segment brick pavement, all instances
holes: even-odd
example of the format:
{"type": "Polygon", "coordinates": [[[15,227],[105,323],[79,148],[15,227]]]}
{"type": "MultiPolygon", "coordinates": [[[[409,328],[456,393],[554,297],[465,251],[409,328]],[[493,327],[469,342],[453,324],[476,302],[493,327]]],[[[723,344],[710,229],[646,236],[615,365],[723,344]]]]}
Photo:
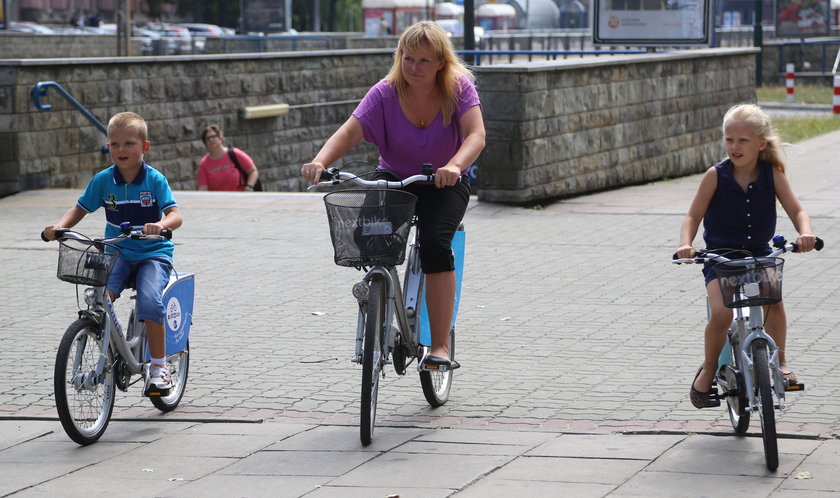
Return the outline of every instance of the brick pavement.
{"type": "MultiPolygon", "coordinates": [[[[398,377],[390,371],[380,389],[378,425],[604,431],[681,432],[718,432],[730,430],[723,410],[695,410],[687,400],[688,386],[701,356],[704,309],[702,281],[697,267],[674,267],[668,263],[677,241],[679,225],[699,180],[695,176],[584,196],[537,208],[510,207],[473,201],[467,216],[468,251],[457,342],[459,369],[449,404],[435,411],[427,406],[415,374],[398,377]]],[[[198,274],[189,386],[181,407],[162,417],[134,388],[118,396],[114,419],[255,420],[356,425],[360,369],[350,362],[356,312],[350,288],[359,276],[354,270],[334,267],[321,197],[308,194],[240,194],[176,192],[186,223],[176,234],[176,268],[198,274]]],[[[38,231],[59,218],[79,192],[47,190],[26,192],[0,200],[0,262],[7,272],[0,287],[0,361],[13,373],[0,377],[0,417],[54,417],[51,364],[61,333],[75,317],[74,286],[55,280],[55,246],[39,242],[38,231]]],[[[840,435],[840,338],[837,334],[838,258],[832,242],[840,240],[839,174],[833,160],[840,148],[840,131],[800,143],[790,154],[792,183],[829,248],[822,253],[787,257],[785,291],[789,310],[791,363],[809,389],[789,396],[788,409],[778,418],[781,433],[840,435]]],[[[102,214],[96,213],[80,225],[91,233],[101,232],[102,214]]],[[[780,218],[779,233],[794,234],[787,218],[780,218]]]]}

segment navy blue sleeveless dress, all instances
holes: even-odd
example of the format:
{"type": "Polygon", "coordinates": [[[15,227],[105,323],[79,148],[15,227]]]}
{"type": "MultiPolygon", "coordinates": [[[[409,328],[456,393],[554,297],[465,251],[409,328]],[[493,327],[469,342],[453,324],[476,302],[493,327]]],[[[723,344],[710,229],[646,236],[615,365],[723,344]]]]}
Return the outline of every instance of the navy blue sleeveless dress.
{"type": "MultiPolygon", "coordinates": [[[[759,177],[744,190],[733,178],[733,164],[727,159],[715,165],[717,176],[717,187],[703,220],[706,249],[719,253],[725,249],[735,251],[726,253],[727,257],[732,258],[768,255],[772,250],[769,243],[775,234],[776,222],[776,198],[772,164],[759,162],[759,177]]],[[[716,278],[712,265],[708,263],[702,268],[707,284],[716,278]]]]}

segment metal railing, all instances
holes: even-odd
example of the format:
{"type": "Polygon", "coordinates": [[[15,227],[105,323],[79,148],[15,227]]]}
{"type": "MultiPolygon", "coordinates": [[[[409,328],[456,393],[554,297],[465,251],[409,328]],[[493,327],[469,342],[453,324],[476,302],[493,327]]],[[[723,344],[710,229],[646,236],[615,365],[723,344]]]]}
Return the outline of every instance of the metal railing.
{"type": "Polygon", "coordinates": [[[559,57],[566,59],[570,56],[595,56],[626,55],[647,53],[650,51],[643,49],[629,49],[625,50],[469,50],[462,50],[456,52],[464,56],[472,56],[474,60],[473,64],[480,67],[482,60],[482,56],[486,56],[488,60],[488,64],[493,64],[493,57],[498,56],[508,56],[509,63],[513,62],[514,57],[519,56],[527,56],[528,62],[532,61],[533,56],[540,56],[545,57],[545,60],[555,60],[559,57]]]}
{"type": "Polygon", "coordinates": [[[230,36],[222,38],[222,53],[228,53],[228,44],[234,45],[242,42],[246,42],[257,47],[256,52],[266,52],[268,43],[272,41],[287,41],[291,42],[292,50],[297,50],[297,43],[303,41],[321,41],[325,42],[325,51],[331,48],[330,38],[326,36],[310,36],[306,35],[298,36],[242,36],[230,36]]]}
{"type": "MultiPolygon", "coordinates": [[[[100,121],[86,108],[67,92],[62,86],[55,82],[51,81],[43,81],[36,84],[31,91],[31,96],[33,103],[38,110],[43,111],[51,110],[52,106],[41,102],[41,98],[47,96],[48,90],[52,87],[83,115],[107,137],[107,127],[100,121]]],[[[108,154],[108,148],[106,144],[101,150],[102,154],[108,154]]]]}

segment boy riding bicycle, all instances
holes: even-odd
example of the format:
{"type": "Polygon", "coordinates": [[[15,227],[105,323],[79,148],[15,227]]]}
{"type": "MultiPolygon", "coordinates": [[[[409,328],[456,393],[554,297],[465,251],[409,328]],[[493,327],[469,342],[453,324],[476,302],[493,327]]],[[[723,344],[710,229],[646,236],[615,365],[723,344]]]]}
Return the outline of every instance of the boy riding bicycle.
{"type": "MultiPolygon", "coordinates": [[[[146,122],[140,115],[124,111],[112,117],[107,126],[109,150],[113,165],[94,176],[75,205],[68,210],[56,224],[45,227],[44,236],[49,240],[55,240],[55,230],[59,228],[72,228],[87,215],[104,206],[106,218],[105,238],[119,236],[121,223],[129,222],[133,229],[141,229],[146,235],[159,235],[162,230],[174,230],[182,225],[182,217],[165,176],[144,162],[143,157],[150,147],[146,122]]],[[[165,314],[162,296],[172,268],[174,245],[170,240],[125,240],[119,243],[120,255],[106,285],[112,302],[135,278],[137,293],[137,318],[146,323],[151,359],[151,367],[145,391],[151,388],[166,390],[172,387],[171,376],[165,365],[166,353],[164,319],[165,314]]]]}

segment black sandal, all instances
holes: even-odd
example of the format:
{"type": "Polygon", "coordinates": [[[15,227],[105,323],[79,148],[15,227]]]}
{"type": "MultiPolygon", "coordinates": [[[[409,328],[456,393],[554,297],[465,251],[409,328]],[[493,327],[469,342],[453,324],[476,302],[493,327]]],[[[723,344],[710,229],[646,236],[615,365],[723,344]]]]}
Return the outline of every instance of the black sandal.
{"type": "Polygon", "coordinates": [[[698,369],[698,370],[692,382],[690,392],[690,401],[694,407],[700,409],[710,407],[715,407],[720,406],[720,401],[716,399],[712,399],[711,396],[714,388],[710,388],[710,390],[705,392],[701,392],[694,387],[694,383],[703,369],[702,364],[698,369]]]}

